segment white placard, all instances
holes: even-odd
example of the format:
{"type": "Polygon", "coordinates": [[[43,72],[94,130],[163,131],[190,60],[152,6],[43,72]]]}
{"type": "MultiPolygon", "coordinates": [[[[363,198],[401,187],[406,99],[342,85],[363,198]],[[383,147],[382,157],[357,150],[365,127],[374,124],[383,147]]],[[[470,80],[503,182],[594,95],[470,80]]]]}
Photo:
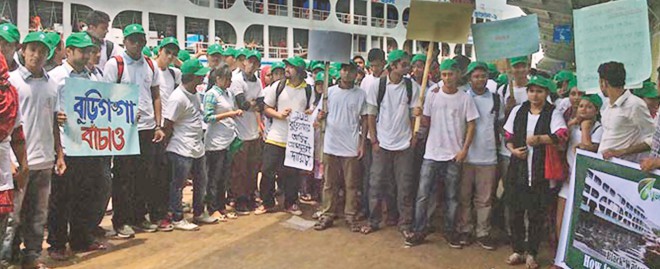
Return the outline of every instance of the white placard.
{"type": "Polygon", "coordinates": [[[313,60],[346,63],[350,62],[351,55],[352,35],[349,33],[329,31],[310,30],[309,33],[308,59],[313,60]]]}
{"type": "Polygon", "coordinates": [[[311,116],[303,113],[295,111],[289,117],[289,125],[284,165],[290,167],[308,171],[312,171],[314,162],[314,135],[313,120],[311,116]]]}

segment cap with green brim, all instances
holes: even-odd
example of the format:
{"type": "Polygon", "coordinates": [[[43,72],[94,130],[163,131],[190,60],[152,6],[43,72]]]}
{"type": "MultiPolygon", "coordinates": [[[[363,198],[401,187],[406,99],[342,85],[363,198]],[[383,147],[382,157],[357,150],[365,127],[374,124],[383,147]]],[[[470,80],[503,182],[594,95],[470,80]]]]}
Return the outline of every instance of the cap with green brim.
{"type": "Polygon", "coordinates": [[[496,65],[497,64],[492,63],[488,63],[487,65],[488,69],[488,72],[491,73],[499,75],[500,73],[496,65]]]}
{"type": "Polygon", "coordinates": [[[420,61],[424,62],[425,63],[427,58],[426,55],[420,54],[415,54],[410,62],[414,64],[415,62],[420,61]]]}
{"type": "Polygon", "coordinates": [[[283,60],[284,63],[290,65],[300,68],[305,68],[306,65],[304,59],[303,59],[299,56],[296,56],[283,60]]]}
{"type": "Polygon", "coordinates": [[[198,59],[189,59],[182,64],[180,69],[183,75],[184,74],[192,74],[196,76],[204,76],[209,72],[209,68],[204,67],[198,59]]]}
{"type": "Polygon", "coordinates": [[[276,62],[271,65],[271,72],[275,71],[274,70],[279,68],[280,69],[285,69],[285,64],[282,62],[276,62]]]}
{"type": "MultiPolygon", "coordinates": [[[[574,88],[577,88],[578,86],[578,82],[577,78],[574,78],[568,81],[568,89],[569,91],[574,88]]],[[[578,91],[583,92],[587,92],[585,91],[578,88],[578,91]]]]}
{"type": "Polygon", "coordinates": [[[521,56],[519,57],[515,57],[510,59],[510,62],[511,66],[515,66],[515,65],[523,63],[527,64],[528,62],[528,57],[526,56],[521,56]]]}
{"type": "Polygon", "coordinates": [[[30,32],[24,39],[22,43],[23,45],[24,46],[29,43],[37,42],[42,44],[48,48],[50,51],[50,47],[46,40],[46,34],[42,32],[30,32]]]}
{"type": "Polygon", "coordinates": [[[311,71],[313,71],[317,69],[325,70],[325,64],[320,62],[317,62],[319,63],[315,63],[311,68],[311,71]]]}
{"type": "Polygon", "coordinates": [[[316,60],[312,60],[307,63],[307,70],[308,68],[311,72],[317,64],[321,62],[316,60]]]}
{"type": "Polygon", "coordinates": [[[140,24],[130,24],[125,27],[123,31],[123,36],[126,37],[131,36],[129,35],[139,34],[146,35],[146,34],[142,25],[140,24]]]}
{"type": "Polygon", "coordinates": [[[235,58],[240,58],[238,57],[243,56],[247,58],[247,56],[249,52],[249,50],[245,48],[239,48],[241,49],[237,49],[235,54],[234,55],[235,58]]]}
{"type": "Polygon", "coordinates": [[[387,58],[387,63],[386,68],[392,63],[396,61],[400,60],[406,56],[407,54],[405,51],[401,50],[394,50],[390,52],[389,51],[387,58]]]}
{"type": "Polygon", "coordinates": [[[50,50],[50,52],[48,57],[49,61],[54,55],[57,49],[57,45],[61,42],[61,37],[59,33],[53,32],[49,32],[45,34],[46,36],[46,43],[47,43],[50,50]]]}
{"type": "Polygon", "coordinates": [[[84,32],[76,32],[78,33],[73,33],[66,39],[65,46],[68,47],[85,48],[89,47],[96,46],[93,42],[91,38],[88,33],[84,32]]]}
{"type": "Polygon", "coordinates": [[[146,47],[143,47],[142,52],[143,55],[149,57],[149,58],[153,57],[153,55],[151,51],[148,47],[144,46],[146,47]]]}
{"type": "Polygon", "coordinates": [[[508,83],[508,78],[506,74],[499,74],[495,81],[499,85],[503,85],[508,83]]]}
{"type": "Polygon", "coordinates": [[[340,75],[339,69],[335,68],[337,67],[331,65],[328,71],[330,78],[337,79],[341,76],[340,75]]]}
{"type": "Polygon", "coordinates": [[[527,85],[527,87],[534,85],[537,86],[544,88],[548,90],[553,93],[557,93],[557,88],[555,83],[551,80],[541,76],[532,76],[527,85]]]}
{"type": "Polygon", "coordinates": [[[221,46],[218,44],[212,44],[214,45],[210,45],[207,50],[207,55],[223,54],[222,53],[223,51],[222,46],[221,46]]]}
{"type": "Polygon", "coordinates": [[[488,65],[484,62],[476,61],[470,63],[467,68],[467,74],[468,74],[472,73],[475,69],[481,69],[485,72],[488,72],[488,65]]]}
{"type": "Polygon", "coordinates": [[[443,60],[439,67],[440,71],[458,71],[459,69],[458,63],[456,60],[452,59],[446,59],[444,60],[443,60]]]}
{"type": "Polygon", "coordinates": [[[179,43],[177,39],[173,37],[166,37],[160,42],[159,47],[162,48],[169,45],[173,45],[179,48],[179,43]]]}
{"type": "Polygon", "coordinates": [[[324,73],[321,72],[319,73],[315,76],[315,83],[321,82],[322,84],[324,81],[324,73]]]}
{"type": "Polygon", "coordinates": [[[17,26],[11,23],[2,23],[4,24],[0,24],[0,37],[4,39],[9,43],[16,43],[20,41],[20,32],[18,31],[17,26]]]}
{"type": "Polygon", "coordinates": [[[634,95],[635,95],[641,98],[652,98],[650,99],[660,98],[660,95],[657,90],[656,85],[655,83],[647,81],[648,82],[644,82],[642,88],[636,89],[633,90],[634,95]]]}
{"type": "Polygon", "coordinates": [[[568,70],[561,70],[555,75],[553,79],[557,82],[561,82],[570,81],[575,78],[575,76],[573,72],[568,70]]]}
{"type": "Polygon", "coordinates": [[[190,59],[191,59],[191,57],[190,53],[186,50],[180,50],[178,53],[177,57],[180,61],[184,62],[190,59]]]}
{"type": "Polygon", "coordinates": [[[590,102],[595,105],[598,111],[599,111],[603,104],[603,102],[599,95],[597,94],[586,94],[581,97],[581,99],[586,100],[590,102]]]}
{"type": "Polygon", "coordinates": [[[161,47],[157,46],[152,49],[152,53],[154,56],[158,56],[159,48],[161,47]]]}
{"type": "Polygon", "coordinates": [[[246,56],[246,59],[250,59],[248,58],[254,57],[258,60],[257,61],[261,62],[262,57],[261,53],[257,50],[248,50],[248,52],[246,56]]]}
{"type": "Polygon", "coordinates": [[[220,53],[224,56],[228,56],[235,57],[235,55],[237,52],[237,50],[236,49],[232,47],[229,47],[220,53]]]}

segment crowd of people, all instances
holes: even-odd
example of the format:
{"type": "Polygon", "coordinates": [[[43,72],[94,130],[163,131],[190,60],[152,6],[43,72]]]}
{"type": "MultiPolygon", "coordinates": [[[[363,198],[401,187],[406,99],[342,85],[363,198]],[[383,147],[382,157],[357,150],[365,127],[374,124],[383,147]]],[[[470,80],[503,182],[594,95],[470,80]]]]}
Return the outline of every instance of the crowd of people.
{"type": "Polygon", "coordinates": [[[92,11],[86,19],[87,30],[63,38],[57,33],[31,32],[21,39],[15,24],[0,24],[0,218],[0,257],[3,266],[18,263],[24,268],[46,268],[40,259],[44,233],[47,226],[48,255],[55,260],[68,260],[72,253],[107,249],[100,237],[107,232],[99,227],[111,199],[113,232],[117,238],[133,238],[136,232],[196,231],[203,225],[211,225],[252,214],[259,215],[282,210],[293,215],[302,215],[300,203],[317,203],[315,231],[329,229],[341,215],[350,231],[367,235],[387,226],[397,226],[407,246],[422,244],[435,229],[435,210],[440,204],[444,222],[436,225],[451,248],[459,249],[475,242],[488,251],[509,243],[513,251],[505,262],[538,269],[539,245],[553,229],[550,241],[556,243],[569,190],[568,179],[577,149],[601,153],[607,159],[615,157],[639,162],[645,172],[660,167],[660,133],[654,122],[660,101],[656,84],[646,81],[641,89],[625,90],[626,71],[623,63],[604,62],[597,71],[602,92],[589,94],[579,88],[574,73],[565,69],[553,76],[530,68],[529,56],[509,59],[509,75],[501,74],[496,65],[458,57],[432,61],[429,82],[423,83],[426,55],[410,55],[406,51],[371,49],[366,60],[359,55],[346,63],[331,63],[325,79],[326,64],[295,56],[263,67],[259,51],[211,44],[205,52],[207,66],[181,48],[175,37],[165,37],[153,50],[146,47],[145,30],[137,23],[124,28],[123,48],[104,39],[111,19],[102,11],[92,11]],[[69,156],[61,143],[62,127],[72,115],[64,113],[62,93],[67,78],[138,85],[139,95],[137,121],[140,155],[91,157],[69,156]],[[315,117],[315,165],[311,172],[284,166],[290,115],[300,111],[315,117]],[[191,183],[193,191],[192,204],[182,201],[183,189],[191,183]],[[504,237],[496,239],[493,226],[499,218],[504,237]],[[419,130],[415,128],[416,117],[421,119],[419,130]]]}

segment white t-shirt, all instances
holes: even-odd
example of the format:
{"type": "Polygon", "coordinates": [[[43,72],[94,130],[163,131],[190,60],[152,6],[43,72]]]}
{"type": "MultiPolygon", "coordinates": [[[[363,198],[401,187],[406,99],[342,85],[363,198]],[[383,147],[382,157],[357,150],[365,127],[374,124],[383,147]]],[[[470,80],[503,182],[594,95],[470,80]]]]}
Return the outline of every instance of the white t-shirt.
{"type": "MultiPolygon", "coordinates": [[[[495,137],[496,133],[495,127],[495,123],[498,119],[503,117],[504,109],[500,102],[499,111],[494,111],[493,93],[487,90],[482,95],[478,95],[470,89],[468,93],[473,99],[480,116],[476,121],[476,129],[472,144],[470,146],[467,158],[467,163],[479,165],[490,165],[497,164],[497,141],[495,137]]],[[[497,134],[499,137],[499,130],[497,134]]]]}
{"type": "MultiPolygon", "coordinates": [[[[566,129],[566,124],[561,113],[555,109],[552,114],[551,118],[550,127],[550,132],[554,134],[559,130],[563,128],[566,129]]],[[[537,124],[541,114],[535,114],[529,113],[528,116],[526,131],[527,136],[533,136],[537,124]]],[[[517,113],[521,106],[519,105],[512,109],[511,113],[504,126],[504,130],[509,133],[514,134],[514,125],[515,117],[517,113]]],[[[532,162],[532,159],[534,151],[534,147],[527,146],[528,182],[531,187],[532,162]]]]}
{"type": "MultiPolygon", "coordinates": [[[[279,100],[276,100],[276,89],[282,81],[272,84],[272,90],[267,93],[264,97],[264,101],[266,105],[272,108],[276,108],[278,112],[282,112],[289,107],[292,111],[305,112],[306,108],[313,102],[313,96],[310,96],[309,104],[307,104],[306,89],[305,90],[306,83],[303,83],[296,88],[292,88],[290,85],[286,85],[279,97],[279,100]]],[[[267,140],[273,142],[282,144],[286,143],[288,134],[288,119],[282,120],[273,118],[271,128],[268,133],[267,140]]]]}
{"type": "MultiPolygon", "coordinates": [[[[100,56],[99,63],[96,65],[98,68],[103,70],[107,62],[108,62],[107,51],[106,41],[101,42],[100,51],[100,56]]],[[[122,54],[124,51],[123,47],[122,49],[118,44],[113,44],[113,49],[110,55],[110,57],[114,57],[113,56],[122,54]]]]}
{"type": "Polygon", "coordinates": [[[387,80],[385,93],[379,111],[377,99],[379,84],[378,80],[371,84],[370,88],[367,92],[367,101],[368,105],[375,107],[378,112],[377,117],[377,138],[381,148],[391,151],[400,151],[410,148],[410,141],[412,137],[412,131],[411,120],[412,114],[410,109],[414,108],[417,104],[420,89],[412,82],[412,100],[408,99],[405,81],[403,78],[398,84],[391,83],[388,75],[387,80]]]}
{"type": "Polygon", "coordinates": [[[155,65],[156,70],[159,74],[158,75],[159,80],[158,82],[160,90],[160,95],[162,107],[162,113],[165,114],[165,109],[167,108],[167,104],[170,96],[175,89],[177,85],[182,85],[181,80],[182,74],[180,70],[173,67],[169,67],[164,70],[162,70],[155,65]],[[174,73],[174,78],[169,70],[171,69],[174,73]]]}
{"type": "MultiPolygon", "coordinates": [[[[12,171],[11,168],[13,152],[10,144],[11,140],[11,133],[4,139],[5,140],[0,141],[0,191],[10,190],[14,188],[13,183],[12,171]]],[[[21,120],[20,108],[16,116],[15,123],[13,129],[15,129],[22,125],[21,120]]]]}
{"type": "MultiPolygon", "coordinates": [[[[567,153],[566,153],[569,169],[568,171],[572,171],[576,156],[575,147],[581,143],[582,138],[582,132],[580,126],[572,126],[570,129],[570,134],[567,153]]],[[[601,138],[603,133],[603,129],[600,122],[596,122],[590,131],[591,133],[591,139],[592,143],[596,144],[600,143],[601,138]]],[[[570,184],[568,180],[563,182],[562,186],[558,195],[563,198],[567,199],[569,195],[570,191],[570,184]]]]}
{"type": "MultiPolygon", "coordinates": [[[[261,81],[257,78],[254,82],[245,80],[243,72],[240,72],[233,76],[231,85],[229,89],[233,96],[238,96],[239,94],[243,94],[247,102],[256,101],[256,100],[261,92],[261,81]]],[[[257,120],[257,114],[255,110],[251,109],[248,111],[244,111],[243,115],[235,119],[239,139],[246,141],[250,141],[259,138],[259,128],[257,120]]]]}
{"type": "Polygon", "coordinates": [[[55,157],[53,127],[55,118],[54,114],[57,110],[57,84],[46,74],[41,78],[31,78],[32,74],[25,67],[21,66],[10,74],[9,82],[16,88],[19,98],[19,107],[22,118],[23,128],[26,140],[26,145],[28,164],[29,170],[35,170],[52,169],[54,164],[55,157]]]}
{"type": "MultiPolygon", "coordinates": [[[[372,84],[376,83],[377,85],[379,78],[376,77],[372,74],[366,74],[364,78],[362,80],[360,84],[360,88],[364,91],[365,91],[366,95],[369,96],[369,92],[371,88],[372,84]]],[[[368,131],[367,134],[367,139],[371,140],[371,135],[368,131]]]]}
{"type": "Polygon", "coordinates": [[[358,157],[359,133],[361,120],[361,116],[366,115],[366,92],[357,87],[350,89],[341,89],[338,85],[328,88],[328,96],[327,109],[328,109],[326,130],[324,142],[324,153],[342,157],[358,157]]]}
{"type": "Polygon", "coordinates": [[[227,149],[235,138],[236,136],[236,124],[234,118],[225,118],[220,121],[215,121],[215,115],[224,113],[236,110],[236,107],[234,97],[230,91],[223,90],[216,86],[215,86],[205,93],[204,108],[204,114],[205,120],[208,124],[207,130],[205,134],[205,140],[204,140],[207,151],[217,151],[227,149]]]}
{"type": "MultiPolygon", "coordinates": [[[[272,120],[263,113],[262,115],[262,119],[264,124],[264,135],[266,138],[272,125],[272,120]]],[[[270,92],[276,90],[272,88],[272,84],[271,86],[266,86],[259,95],[260,98],[265,98],[266,95],[270,92]]]]}
{"type": "MultiPolygon", "coordinates": [[[[124,69],[121,80],[122,84],[134,84],[138,85],[139,94],[138,115],[140,116],[138,122],[138,130],[154,130],[156,126],[153,102],[151,91],[151,87],[159,87],[159,72],[152,70],[144,57],[142,57],[138,60],[134,60],[124,52],[121,56],[124,62],[124,69]]],[[[112,58],[106,64],[103,72],[105,81],[111,83],[117,83],[118,69],[116,59],[112,58]]],[[[153,69],[158,69],[156,64],[153,69]]]]}
{"type": "Polygon", "coordinates": [[[462,148],[464,144],[467,127],[467,123],[479,118],[479,113],[472,98],[466,92],[459,90],[453,94],[447,94],[441,89],[437,92],[430,92],[424,106],[423,115],[431,118],[429,131],[424,159],[439,161],[448,161],[454,159],[456,155],[462,148]]]}
{"type": "Polygon", "coordinates": [[[496,93],[497,89],[497,82],[491,79],[488,79],[486,84],[486,88],[493,93],[496,93]]]}
{"type": "Polygon", "coordinates": [[[164,118],[173,122],[173,131],[172,136],[167,146],[166,151],[175,153],[182,156],[190,158],[201,158],[205,154],[203,142],[202,115],[200,108],[200,104],[196,94],[190,93],[181,85],[172,93],[168,102],[168,107],[165,111],[164,118]]]}

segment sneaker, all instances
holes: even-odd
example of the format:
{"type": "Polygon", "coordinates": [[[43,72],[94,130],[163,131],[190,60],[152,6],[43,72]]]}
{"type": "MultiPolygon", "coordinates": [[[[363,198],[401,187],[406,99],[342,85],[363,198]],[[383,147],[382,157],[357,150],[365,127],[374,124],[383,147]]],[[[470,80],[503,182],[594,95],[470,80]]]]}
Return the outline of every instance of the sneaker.
{"type": "Polygon", "coordinates": [[[67,254],[66,249],[55,249],[57,250],[52,250],[48,251],[49,257],[54,260],[59,261],[65,261],[69,259],[69,257],[67,254]]]}
{"type": "Polygon", "coordinates": [[[251,213],[250,209],[246,207],[239,207],[238,209],[237,207],[236,214],[237,214],[241,216],[243,216],[250,215],[251,213]]]}
{"type": "Polygon", "coordinates": [[[135,236],[135,231],[128,225],[124,225],[119,228],[115,230],[117,234],[117,237],[122,238],[131,238],[135,236]]]}
{"type": "Polygon", "coordinates": [[[194,216],[193,221],[196,224],[214,224],[219,222],[219,219],[211,216],[209,216],[208,212],[204,212],[204,213],[198,216],[194,216]]]}
{"type": "Polygon", "coordinates": [[[493,239],[489,236],[482,236],[484,237],[479,237],[477,240],[478,244],[483,248],[487,250],[496,250],[496,245],[493,239]]]}
{"type": "Polygon", "coordinates": [[[165,232],[169,232],[174,230],[174,227],[171,222],[167,217],[166,219],[160,220],[158,224],[158,231],[165,232]]]}
{"type": "Polygon", "coordinates": [[[146,220],[144,221],[138,225],[133,226],[133,229],[139,231],[147,233],[152,233],[157,231],[158,227],[158,226],[154,224],[149,221],[146,220]]]}
{"type": "Polygon", "coordinates": [[[173,222],[174,229],[178,230],[187,231],[195,231],[199,230],[199,226],[189,222],[187,220],[183,219],[182,220],[173,222]]]}
{"type": "Polygon", "coordinates": [[[462,246],[468,246],[472,243],[470,239],[470,234],[468,233],[461,233],[459,237],[459,241],[462,246]]]}
{"type": "Polygon", "coordinates": [[[301,216],[303,212],[302,212],[297,204],[294,204],[290,206],[286,211],[291,214],[295,216],[301,216]]]}
{"type": "Polygon", "coordinates": [[[453,234],[448,237],[448,244],[450,248],[458,249],[462,249],[463,245],[461,244],[460,239],[458,234],[453,234]]]}

